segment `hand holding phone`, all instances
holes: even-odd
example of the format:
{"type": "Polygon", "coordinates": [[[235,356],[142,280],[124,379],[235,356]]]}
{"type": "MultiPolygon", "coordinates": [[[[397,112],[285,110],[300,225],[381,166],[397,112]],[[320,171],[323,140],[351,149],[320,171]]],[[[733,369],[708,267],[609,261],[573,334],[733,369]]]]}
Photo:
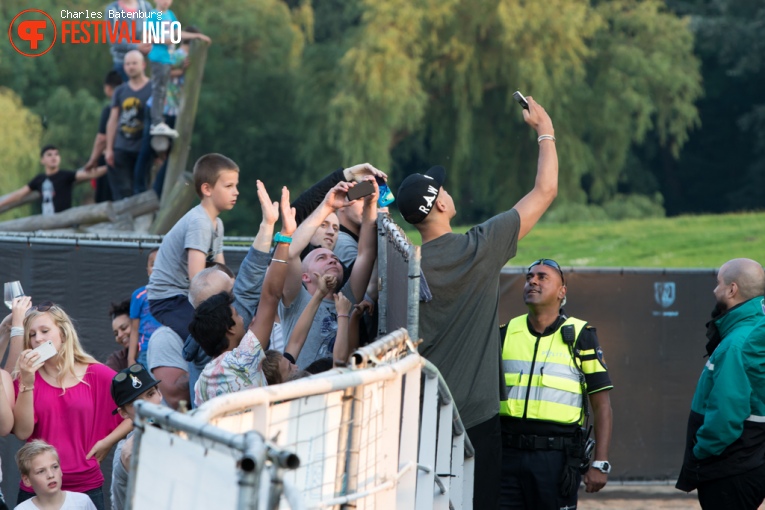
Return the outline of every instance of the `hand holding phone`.
{"type": "Polygon", "coordinates": [[[515,91],[513,94],[514,99],[525,109],[528,110],[529,106],[527,101],[524,95],[518,91],[515,91]]]}
{"type": "Polygon", "coordinates": [[[39,357],[36,361],[36,365],[40,365],[57,354],[57,351],[51,341],[47,341],[34,349],[33,352],[39,353],[39,357]]]}
{"type": "Polygon", "coordinates": [[[373,184],[369,181],[363,181],[358,183],[350,189],[348,191],[346,195],[349,201],[353,201],[370,195],[374,193],[375,189],[373,184]]]}

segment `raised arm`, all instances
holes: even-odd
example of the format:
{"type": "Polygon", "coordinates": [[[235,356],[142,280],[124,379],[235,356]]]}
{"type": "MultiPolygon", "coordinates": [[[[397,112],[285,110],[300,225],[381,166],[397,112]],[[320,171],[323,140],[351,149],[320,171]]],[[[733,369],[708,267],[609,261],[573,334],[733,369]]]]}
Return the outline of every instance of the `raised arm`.
{"type": "Polygon", "coordinates": [[[337,284],[337,279],[332,276],[326,275],[322,277],[317,273],[313,273],[317,278],[317,288],[312,297],[305,308],[302,312],[292,331],[284,352],[290,354],[296,361],[311,329],[315,315],[318,310],[321,303],[328,293],[334,290],[337,284]]]}
{"type": "Polygon", "coordinates": [[[289,257],[288,274],[285,280],[284,289],[282,300],[285,306],[290,306],[300,291],[302,270],[300,262],[300,255],[307,246],[316,230],[330,213],[351,203],[346,200],[347,191],[355,184],[344,182],[340,182],[329,191],[321,203],[300,225],[294,232],[289,250],[289,257]]]}
{"type": "Polygon", "coordinates": [[[387,181],[387,175],[368,163],[359,164],[343,169],[339,169],[333,172],[303,192],[298,197],[292,204],[296,211],[296,220],[299,225],[315,210],[324,198],[327,192],[340,182],[345,181],[351,182],[352,181],[360,182],[365,176],[379,177],[387,181]]]}
{"type": "MultiPolygon", "coordinates": [[[[289,255],[290,247],[289,243],[278,242],[271,262],[264,279],[262,293],[256,314],[250,328],[260,342],[265,351],[268,347],[275,317],[278,310],[278,305],[282,295],[288,271],[287,259],[289,255]]],[[[282,190],[282,195],[280,203],[282,222],[281,235],[288,237],[292,237],[296,229],[295,216],[295,209],[290,207],[289,196],[289,191],[285,185],[282,190]]]]}
{"type": "Polygon", "coordinates": [[[364,198],[364,207],[362,213],[362,220],[359,237],[359,243],[358,254],[350,276],[350,287],[356,302],[359,303],[364,299],[364,295],[369,282],[377,255],[377,231],[376,227],[377,213],[377,198],[379,195],[378,185],[373,178],[369,178],[373,184],[375,189],[374,193],[364,198]]]}
{"type": "MultiPolygon", "coordinates": [[[[535,187],[514,206],[520,217],[520,229],[518,237],[519,240],[528,234],[551,204],[557,195],[558,187],[558,161],[555,141],[551,139],[544,139],[539,142],[539,154],[535,187]]],[[[554,129],[551,119],[543,107],[534,101],[531,96],[527,96],[529,110],[524,110],[523,114],[525,122],[536,130],[539,136],[546,135],[554,136],[554,129]]]]}

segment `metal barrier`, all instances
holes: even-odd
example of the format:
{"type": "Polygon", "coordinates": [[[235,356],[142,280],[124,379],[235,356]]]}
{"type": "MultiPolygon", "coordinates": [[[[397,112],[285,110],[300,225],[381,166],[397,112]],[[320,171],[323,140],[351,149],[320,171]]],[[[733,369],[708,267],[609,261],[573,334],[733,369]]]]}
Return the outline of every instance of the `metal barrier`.
{"type": "Polygon", "coordinates": [[[378,336],[405,326],[411,338],[418,339],[420,284],[420,264],[421,256],[420,247],[411,243],[402,229],[385,213],[379,213],[377,222],[378,230],[378,287],[379,291],[378,308],[379,319],[378,326],[378,336]],[[401,275],[407,275],[406,284],[401,275]]]}
{"type": "Polygon", "coordinates": [[[472,508],[473,470],[473,450],[447,388],[436,368],[409,348],[411,340],[403,327],[355,353],[350,368],[336,369],[293,382],[230,394],[209,401],[187,416],[146,403],[136,406],[139,428],[128,496],[132,509],[175,508],[208,508],[210,497],[203,494],[213,488],[214,508],[333,508],[347,505],[362,509],[391,509],[472,508]],[[156,427],[146,427],[146,420],[153,419],[156,427]],[[282,487],[288,497],[280,498],[282,487]]]}

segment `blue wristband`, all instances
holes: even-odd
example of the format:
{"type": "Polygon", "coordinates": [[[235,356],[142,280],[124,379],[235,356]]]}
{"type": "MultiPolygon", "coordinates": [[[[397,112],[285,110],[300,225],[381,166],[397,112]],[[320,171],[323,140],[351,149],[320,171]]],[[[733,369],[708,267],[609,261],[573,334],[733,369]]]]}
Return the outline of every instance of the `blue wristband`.
{"type": "Polygon", "coordinates": [[[276,233],[274,236],[274,242],[278,243],[282,243],[291,244],[292,240],[292,237],[286,236],[280,233],[276,233]]]}

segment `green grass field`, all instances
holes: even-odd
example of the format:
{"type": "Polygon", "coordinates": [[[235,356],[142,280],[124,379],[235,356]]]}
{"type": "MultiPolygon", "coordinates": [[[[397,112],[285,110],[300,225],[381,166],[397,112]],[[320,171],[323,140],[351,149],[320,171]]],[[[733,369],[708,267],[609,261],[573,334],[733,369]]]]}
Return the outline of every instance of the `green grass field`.
{"type": "MultiPolygon", "coordinates": [[[[516,266],[525,265],[539,258],[552,258],[564,266],[589,267],[712,268],[718,267],[727,260],[738,257],[750,258],[765,263],[765,212],[716,215],[682,216],[670,218],[657,218],[599,223],[539,224],[520,242],[517,256],[507,265],[516,266]]],[[[420,243],[419,234],[408,227],[407,233],[414,242],[420,243]]],[[[467,227],[459,227],[455,231],[464,232],[467,227]]]]}

